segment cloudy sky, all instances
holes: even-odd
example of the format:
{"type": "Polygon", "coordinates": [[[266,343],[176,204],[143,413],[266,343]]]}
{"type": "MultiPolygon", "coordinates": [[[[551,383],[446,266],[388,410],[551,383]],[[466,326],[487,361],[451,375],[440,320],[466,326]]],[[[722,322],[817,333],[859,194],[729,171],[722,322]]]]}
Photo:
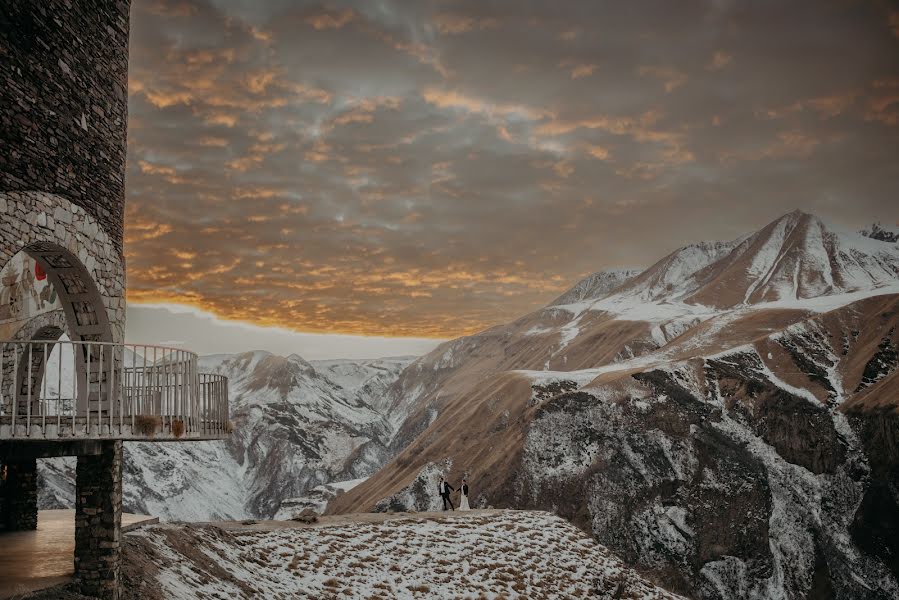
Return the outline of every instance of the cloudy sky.
{"type": "MultiPolygon", "coordinates": [[[[368,0],[357,2],[198,0],[132,0],[127,250],[129,303],[182,304],[221,318],[303,332],[444,339],[501,323],[542,305],[587,273],[609,267],[646,265],[680,245],[703,239],[731,239],[798,207],[848,227],[899,220],[899,8],[877,0],[576,2],[368,0]]],[[[151,308],[138,321],[152,329],[151,308]]]]}

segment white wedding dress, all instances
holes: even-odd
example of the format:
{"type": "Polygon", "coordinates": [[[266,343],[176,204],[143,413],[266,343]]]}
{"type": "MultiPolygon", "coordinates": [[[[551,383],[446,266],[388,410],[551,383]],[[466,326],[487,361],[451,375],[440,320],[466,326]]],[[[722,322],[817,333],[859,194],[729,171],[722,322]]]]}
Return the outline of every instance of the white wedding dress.
{"type": "Polygon", "coordinates": [[[469,511],[470,509],[468,497],[464,492],[465,491],[460,490],[460,500],[459,511],[469,511]]]}

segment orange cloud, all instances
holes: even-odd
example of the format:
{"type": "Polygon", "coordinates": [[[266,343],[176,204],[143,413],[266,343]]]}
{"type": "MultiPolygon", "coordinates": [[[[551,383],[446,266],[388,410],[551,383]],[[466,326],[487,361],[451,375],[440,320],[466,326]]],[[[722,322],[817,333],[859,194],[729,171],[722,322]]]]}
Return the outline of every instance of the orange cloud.
{"type": "Polygon", "coordinates": [[[351,9],[347,9],[337,12],[328,12],[310,16],[305,18],[304,22],[316,30],[339,29],[355,19],[355,12],[351,9]]]}
{"type": "Polygon", "coordinates": [[[491,116],[498,116],[507,117],[512,116],[534,120],[539,120],[551,114],[548,110],[519,104],[499,103],[492,102],[451,90],[445,90],[429,87],[422,92],[422,97],[429,103],[441,108],[452,108],[461,109],[471,113],[476,113],[491,116]]]}
{"type": "Polygon", "coordinates": [[[259,28],[255,26],[251,26],[250,31],[254,38],[260,41],[265,42],[270,42],[273,38],[271,33],[259,28]]]}
{"type": "Polygon", "coordinates": [[[264,94],[269,86],[274,82],[277,75],[276,70],[264,70],[251,73],[246,76],[246,87],[251,93],[258,94],[264,94]]]}
{"type": "Polygon", "coordinates": [[[207,124],[218,125],[223,125],[230,128],[234,127],[237,123],[238,119],[235,115],[224,113],[212,113],[205,116],[204,120],[207,124]]]}
{"type": "Polygon", "coordinates": [[[575,167],[571,164],[565,161],[561,161],[553,164],[553,170],[561,177],[567,179],[570,175],[574,173],[575,167]]]}
{"type": "Polygon", "coordinates": [[[139,162],[139,167],[142,173],[157,175],[174,175],[176,172],[174,168],[158,165],[141,160],[139,162]]]}
{"type": "Polygon", "coordinates": [[[572,79],[577,79],[590,76],[599,66],[595,64],[580,64],[575,66],[571,70],[570,75],[572,79]]]}
{"type": "Polygon", "coordinates": [[[588,145],[586,148],[587,153],[599,160],[608,160],[610,157],[610,153],[608,149],[604,147],[596,145],[588,145]]]}
{"type": "Polygon", "coordinates": [[[859,94],[855,91],[834,93],[830,95],[800,100],[784,106],[755,110],[756,118],[765,119],[782,119],[810,109],[815,112],[823,119],[830,119],[843,113],[852,105],[859,94]]]}
{"type": "Polygon", "coordinates": [[[211,136],[205,136],[198,139],[197,143],[202,146],[209,147],[224,147],[228,145],[228,141],[223,138],[211,136]]]}
{"type": "Polygon", "coordinates": [[[144,93],[149,102],[158,108],[165,108],[180,104],[189,104],[193,99],[193,94],[185,91],[178,92],[174,92],[154,90],[145,90],[144,93]]]}
{"type": "Polygon", "coordinates": [[[724,69],[729,66],[733,59],[732,55],[722,50],[719,50],[714,53],[710,62],[706,67],[707,70],[714,71],[719,71],[724,69]]]}
{"type": "Polygon", "coordinates": [[[434,23],[437,27],[439,32],[446,35],[456,35],[477,30],[483,30],[496,28],[499,24],[497,20],[492,18],[480,19],[464,16],[449,14],[438,14],[434,19],[434,23]]]}
{"type": "Polygon", "coordinates": [[[815,98],[808,100],[807,104],[823,118],[831,118],[839,115],[846,111],[854,102],[856,95],[854,91],[842,94],[837,94],[815,98]]]}
{"type": "Polygon", "coordinates": [[[152,14],[165,17],[188,17],[196,14],[196,7],[190,3],[186,2],[179,2],[168,0],[156,0],[152,2],[141,3],[140,8],[152,14]]]}
{"type": "Polygon", "coordinates": [[[132,212],[128,219],[125,238],[126,245],[155,239],[170,233],[173,229],[171,225],[154,221],[140,217],[132,212]]]}
{"type": "Polygon", "coordinates": [[[665,92],[669,93],[686,84],[689,76],[671,67],[649,66],[641,66],[638,70],[638,75],[652,77],[661,80],[664,86],[665,92]]]}
{"type": "Polygon", "coordinates": [[[808,157],[821,142],[819,140],[799,131],[794,130],[779,133],[776,141],[763,151],[763,156],[769,158],[803,158],[808,157]]]}

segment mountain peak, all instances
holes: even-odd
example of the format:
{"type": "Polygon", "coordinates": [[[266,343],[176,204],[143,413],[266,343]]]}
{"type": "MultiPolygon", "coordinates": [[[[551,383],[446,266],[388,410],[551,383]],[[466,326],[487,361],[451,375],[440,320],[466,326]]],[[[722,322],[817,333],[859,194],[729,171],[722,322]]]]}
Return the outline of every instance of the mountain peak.
{"type": "Polygon", "coordinates": [[[606,295],[622,285],[640,273],[641,269],[615,268],[595,272],[585,277],[572,287],[549,304],[549,306],[557,306],[598,299],[606,295]]]}
{"type": "Polygon", "coordinates": [[[586,293],[603,272],[592,275],[558,298],[554,305],[601,297],[611,292],[630,302],[681,302],[721,309],[779,301],[800,301],[824,296],[876,289],[899,283],[899,246],[891,242],[894,234],[875,224],[869,232],[854,233],[835,229],[814,214],[797,209],[781,216],[757,231],[728,242],[696,242],[674,251],[641,273],[631,275],[613,289],[604,289],[602,294],[586,293]]]}
{"type": "Polygon", "coordinates": [[[815,215],[797,210],[781,217],[738,243],[728,255],[695,274],[696,289],[684,299],[688,302],[723,308],[741,305],[790,300],[800,300],[881,287],[899,280],[899,251],[888,246],[881,248],[868,243],[860,234],[838,232],[815,215]]]}

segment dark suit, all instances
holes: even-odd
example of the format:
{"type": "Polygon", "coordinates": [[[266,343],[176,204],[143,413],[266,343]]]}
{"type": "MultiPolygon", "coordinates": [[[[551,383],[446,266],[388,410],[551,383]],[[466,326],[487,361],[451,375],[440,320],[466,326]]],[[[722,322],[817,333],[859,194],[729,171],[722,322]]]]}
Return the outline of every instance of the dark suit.
{"type": "Polygon", "coordinates": [[[455,490],[446,481],[442,481],[439,486],[439,491],[441,496],[443,500],[443,510],[445,511],[447,508],[448,503],[450,507],[454,512],[454,507],[450,497],[450,493],[455,490]]]}

